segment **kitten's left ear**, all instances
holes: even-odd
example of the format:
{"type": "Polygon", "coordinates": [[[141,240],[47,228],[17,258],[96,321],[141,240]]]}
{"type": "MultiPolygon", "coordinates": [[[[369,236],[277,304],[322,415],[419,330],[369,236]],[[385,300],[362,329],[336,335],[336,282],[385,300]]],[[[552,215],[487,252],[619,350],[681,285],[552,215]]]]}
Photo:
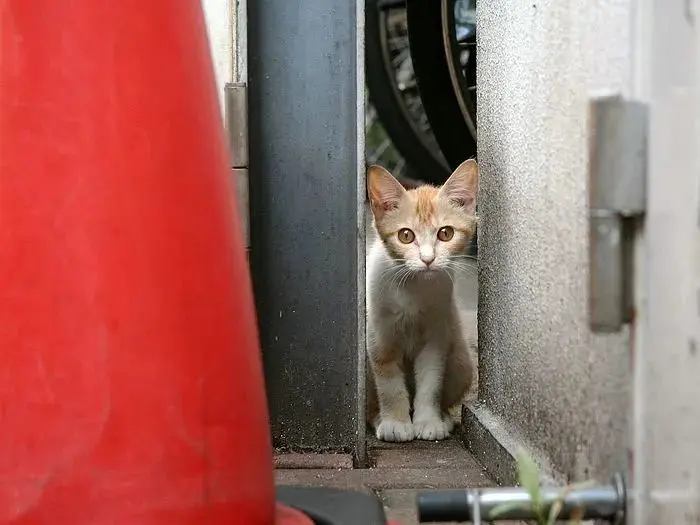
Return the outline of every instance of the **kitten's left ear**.
{"type": "Polygon", "coordinates": [[[465,161],[456,168],[449,178],[440,189],[440,196],[446,198],[454,205],[464,209],[465,212],[470,215],[475,215],[476,209],[476,200],[478,188],[479,170],[477,162],[473,158],[465,161]]]}

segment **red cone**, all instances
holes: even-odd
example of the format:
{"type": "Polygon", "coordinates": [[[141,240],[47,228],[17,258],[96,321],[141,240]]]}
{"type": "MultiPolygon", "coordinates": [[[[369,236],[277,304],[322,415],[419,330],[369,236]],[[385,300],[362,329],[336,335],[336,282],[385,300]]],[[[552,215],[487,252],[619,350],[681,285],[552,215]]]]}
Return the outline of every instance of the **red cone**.
{"type": "Polygon", "coordinates": [[[266,404],[248,273],[229,175],[213,75],[199,0],[129,0],[107,1],[6,0],[0,3],[0,460],[0,524],[142,525],[213,524],[271,525],[274,520],[273,479],[266,404]]]}

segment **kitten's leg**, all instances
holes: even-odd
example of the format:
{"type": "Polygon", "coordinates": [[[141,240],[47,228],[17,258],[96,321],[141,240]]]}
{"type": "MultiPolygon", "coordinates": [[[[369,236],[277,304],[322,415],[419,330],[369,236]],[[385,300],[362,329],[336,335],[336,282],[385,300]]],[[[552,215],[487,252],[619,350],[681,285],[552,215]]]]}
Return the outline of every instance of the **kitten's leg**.
{"type": "Polygon", "coordinates": [[[472,360],[467,345],[460,333],[454,342],[451,350],[447,358],[445,374],[443,382],[442,393],[441,406],[443,413],[449,413],[449,410],[462,402],[464,397],[469,390],[473,380],[473,367],[472,360]]]}
{"type": "Polygon", "coordinates": [[[403,363],[398,353],[389,349],[377,349],[369,354],[379,408],[379,412],[373,421],[377,438],[384,441],[399,442],[414,440],[414,432],[410,417],[410,403],[403,368],[403,363]]]}
{"type": "Polygon", "coordinates": [[[447,352],[444,344],[433,342],[427,344],[416,357],[414,364],[414,369],[416,384],[416,390],[414,402],[414,414],[413,421],[417,439],[426,440],[441,440],[448,437],[453,427],[453,423],[451,417],[443,417],[440,404],[447,352]]]}

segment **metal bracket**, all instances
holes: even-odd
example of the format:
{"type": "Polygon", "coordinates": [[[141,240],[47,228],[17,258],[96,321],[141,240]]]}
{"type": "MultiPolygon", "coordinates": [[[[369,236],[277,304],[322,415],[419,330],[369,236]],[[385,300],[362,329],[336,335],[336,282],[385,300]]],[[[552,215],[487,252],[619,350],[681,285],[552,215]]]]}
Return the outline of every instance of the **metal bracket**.
{"type": "Polygon", "coordinates": [[[626,101],[619,97],[606,97],[592,101],[590,105],[589,182],[589,266],[590,270],[589,291],[589,321],[592,332],[609,333],[620,331],[624,324],[631,322],[634,313],[633,290],[633,266],[632,261],[634,233],[637,223],[644,214],[646,206],[646,181],[648,109],[640,102],[626,101]]]}
{"type": "Polygon", "coordinates": [[[225,87],[225,125],[228,137],[228,146],[234,180],[244,233],[246,248],[250,248],[249,207],[249,178],[248,165],[249,161],[248,140],[248,118],[247,87],[245,83],[228,83],[225,87]]]}

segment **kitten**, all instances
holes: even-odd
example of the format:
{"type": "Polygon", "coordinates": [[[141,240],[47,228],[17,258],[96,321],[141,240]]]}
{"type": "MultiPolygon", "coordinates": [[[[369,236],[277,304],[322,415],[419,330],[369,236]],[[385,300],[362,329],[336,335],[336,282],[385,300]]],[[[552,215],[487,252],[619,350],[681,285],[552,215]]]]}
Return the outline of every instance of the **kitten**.
{"type": "Polygon", "coordinates": [[[467,249],[476,224],[475,210],[479,168],[474,160],[468,160],[460,165],[441,188],[423,186],[408,191],[385,169],[373,165],[368,170],[368,189],[377,237],[369,253],[367,269],[367,331],[368,337],[367,420],[374,428],[378,439],[386,441],[439,440],[448,438],[454,424],[448,410],[460,403],[472,382],[473,368],[459,319],[453,291],[453,273],[466,265],[467,249]]]}

